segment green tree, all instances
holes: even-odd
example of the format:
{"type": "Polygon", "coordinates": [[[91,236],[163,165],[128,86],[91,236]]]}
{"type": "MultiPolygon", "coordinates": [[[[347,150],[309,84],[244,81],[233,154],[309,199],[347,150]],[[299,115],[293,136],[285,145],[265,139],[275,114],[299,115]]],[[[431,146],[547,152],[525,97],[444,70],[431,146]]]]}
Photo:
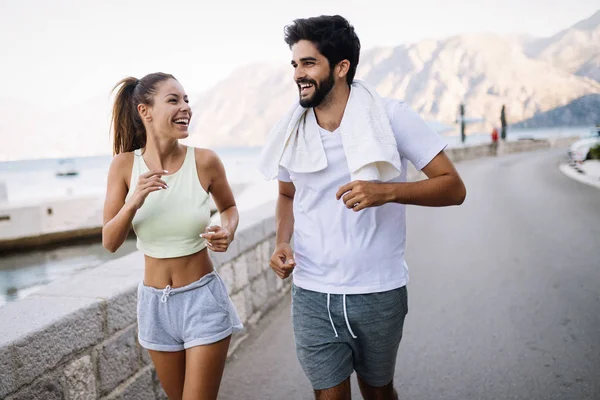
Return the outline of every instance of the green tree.
{"type": "Polygon", "coordinates": [[[591,159],[600,160],[600,144],[598,144],[591,148],[590,149],[590,153],[589,151],[590,157],[591,159]]]}

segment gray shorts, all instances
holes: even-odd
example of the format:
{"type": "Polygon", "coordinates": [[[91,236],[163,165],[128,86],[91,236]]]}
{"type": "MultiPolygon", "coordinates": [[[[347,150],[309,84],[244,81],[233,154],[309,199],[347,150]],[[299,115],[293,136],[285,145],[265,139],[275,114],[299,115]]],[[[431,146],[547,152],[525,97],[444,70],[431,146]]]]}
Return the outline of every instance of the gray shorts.
{"type": "Polygon", "coordinates": [[[327,389],[338,385],[344,381],[355,371],[359,377],[369,385],[375,387],[385,386],[393,380],[398,349],[402,335],[404,320],[407,313],[407,286],[385,292],[354,295],[333,295],[306,290],[294,285],[292,289],[292,318],[296,344],[297,357],[304,371],[315,390],[327,389]]]}
{"type": "Polygon", "coordinates": [[[142,347],[151,350],[171,352],[179,351],[196,346],[214,343],[223,339],[244,328],[228,295],[227,289],[219,275],[215,272],[211,272],[197,281],[183,287],[159,289],[147,286],[140,282],[138,288],[137,318],[138,322],[138,339],[142,347]]]}

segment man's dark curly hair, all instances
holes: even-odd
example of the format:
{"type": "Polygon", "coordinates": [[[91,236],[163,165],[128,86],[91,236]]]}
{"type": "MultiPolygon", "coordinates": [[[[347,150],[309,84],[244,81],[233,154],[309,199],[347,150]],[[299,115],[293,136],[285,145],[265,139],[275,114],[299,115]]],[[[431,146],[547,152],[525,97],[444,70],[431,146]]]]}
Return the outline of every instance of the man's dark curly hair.
{"type": "Polygon", "coordinates": [[[284,27],[285,42],[291,47],[301,40],[306,40],[312,42],[323,56],[327,58],[331,69],[341,61],[346,59],[350,62],[350,66],[347,76],[347,82],[350,86],[353,81],[359,61],[360,49],[360,42],[355,32],[354,28],[346,19],[338,15],[333,16],[322,16],[303,19],[297,19],[291,24],[284,27]]]}

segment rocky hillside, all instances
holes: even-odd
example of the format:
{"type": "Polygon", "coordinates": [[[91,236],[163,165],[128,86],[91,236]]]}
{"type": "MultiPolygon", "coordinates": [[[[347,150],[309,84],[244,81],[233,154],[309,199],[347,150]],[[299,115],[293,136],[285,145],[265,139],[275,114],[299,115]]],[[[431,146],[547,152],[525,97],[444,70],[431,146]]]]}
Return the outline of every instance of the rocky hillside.
{"type": "Polygon", "coordinates": [[[554,66],[573,73],[579,76],[588,77],[600,82],[600,10],[588,19],[581,21],[569,28],[562,31],[551,37],[529,42],[525,47],[526,54],[531,57],[549,62],[554,66]]]}
{"type": "Polygon", "coordinates": [[[575,100],[564,106],[559,107],[543,113],[538,114],[531,118],[520,122],[514,125],[515,128],[544,127],[583,125],[591,126],[600,123],[600,94],[593,94],[584,96],[575,100]]]}

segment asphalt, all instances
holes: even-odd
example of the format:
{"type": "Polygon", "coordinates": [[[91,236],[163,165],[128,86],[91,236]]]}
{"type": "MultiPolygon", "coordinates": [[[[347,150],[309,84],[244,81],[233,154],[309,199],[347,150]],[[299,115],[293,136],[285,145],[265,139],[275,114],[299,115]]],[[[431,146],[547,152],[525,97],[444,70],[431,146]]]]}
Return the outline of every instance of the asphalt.
{"type": "MultiPolygon", "coordinates": [[[[456,165],[468,188],[468,197],[462,207],[438,208],[409,207],[407,257],[411,278],[408,288],[409,311],[397,360],[395,383],[401,399],[425,400],[430,399],[491,399],[600,400],[600,190],[570,179],[559,171],[559,164],[564,161],[564,150],[527,153],[469,161],[456,165]]],[[[227,363],[219,398],[228,400],[313,399],[312,390],[296,359],[290,317],[290,302],[287,298],[271,311],[227,363]]],[[[361,398],[353,376],[353,399],[361,398]]]]}

